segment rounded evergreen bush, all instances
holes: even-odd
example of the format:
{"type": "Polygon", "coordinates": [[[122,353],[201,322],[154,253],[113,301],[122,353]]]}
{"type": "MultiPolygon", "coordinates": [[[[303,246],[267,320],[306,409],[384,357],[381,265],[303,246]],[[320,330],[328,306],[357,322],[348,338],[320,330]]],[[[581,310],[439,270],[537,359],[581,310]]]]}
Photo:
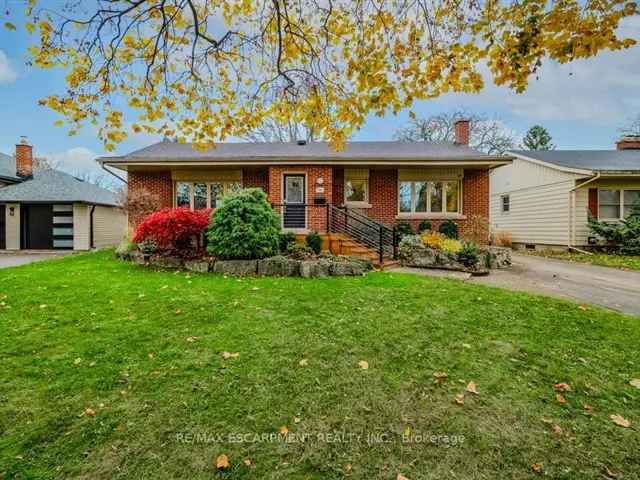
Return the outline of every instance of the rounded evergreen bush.
{"type": "Polygon", "coordinates": [[[459,234],[458,233],[458,227],[456,223],[450,219],[447,220],[440,224],[438,231],[444,235],[448,238],[453,239],[458,239],[459,234]]]}
{"type": "Polygon", "coordinates": [[[432,229],[432,225],[430,221],[426,219],[423,219],[419,224],[417,233],[422,233],[426,231],[428,231],[432,229]]]}
{"type": "Polygon", "coordinates": [[[322,244],[322,240],[320,235],[316,232],[310,232],[306,237],[306,245],[317,255],[321,253],[322,244]]]}
{"type": "Polygon", "coordinates": [[[396,234],[399,240],[401,240],[406,236],[415,234],[414,233],[412,227],[410,223],[405,221],[401,221],[396,224],[396,234]]]}
{"type": "Polygon", "coordinates": [[[266,194],[260,189],[246,189],[225,198],[221,206],[217,208],[211,220],[207,233],[208,244],[207,249],[210,254],[220,259],[260,259],[278,254],[280,238],[280,224],[279,219],[269,203],[266,194]]]}

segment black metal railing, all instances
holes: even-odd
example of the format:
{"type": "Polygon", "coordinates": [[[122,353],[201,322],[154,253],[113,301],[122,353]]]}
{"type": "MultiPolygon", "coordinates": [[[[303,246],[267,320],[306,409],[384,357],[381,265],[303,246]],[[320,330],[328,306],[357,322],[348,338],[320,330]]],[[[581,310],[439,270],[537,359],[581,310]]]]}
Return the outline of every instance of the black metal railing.
{"type": "Polygon", "coordinates": [[[384,262],[384,257],[390,257],[395,259],[397,254],[397,236],[395,230],[360,213],[345,207],[337,207],[330,204],[329,209],[330,229],[331,233],[340,233],[345,234],[360,243],[378,253],[380,263],[384,262]]]}
{"type": "Polygon", "coordinates": [[[339,207],[329,204],[271,204],[281,219],[281,226],[285,229],[301,229],[314,230],[320,233],[328,233],[343,234],[366,247],[377,252],[381,264],[386,258],[396,258],[398,241],[395,229],[389,227],[347,207],[339,207]]]}

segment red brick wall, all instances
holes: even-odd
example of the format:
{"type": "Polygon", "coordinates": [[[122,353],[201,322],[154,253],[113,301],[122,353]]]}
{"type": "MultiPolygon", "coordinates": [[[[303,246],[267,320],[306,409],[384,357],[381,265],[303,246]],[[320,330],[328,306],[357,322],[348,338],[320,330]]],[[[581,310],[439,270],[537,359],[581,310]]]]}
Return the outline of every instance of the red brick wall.
{"type": "MultiPolygon", "coordinates": [[[[173,206],[173,187],[171,173],[167,171],[157,172],[140,172],[134,171],[128,173],[128,199],[134,198],[138,195],[147,192],[157,199],[157,209],[159,209],[173,206]]],[[[129,210],[129,227],[132,231],[139,224],[143,216],[129,210]]]]}
{"type": "Polygon", "coordinates": [[[255,168],[244,168],[242,176],[243,180],[243,188],[262,188],[268,195],[269,187],[269,180],[268,169],[264,168],[263,169],[255,168]]]}
{"type": "Polygon", "coordinates": [[[16,167],[16,174],[21,177],[30,177],[33,173],[33,147],[30,145],[25,143],[21,143],[16,145],[15,149],[16,167]]]}
{"type": "Polygon", "coordinates": [[[392,226],[396,223],[396,219],[398,207],[398,173],[397,169],[381,170],[375,169],[371,169],[369,175],[369,203],[373,206],[368,211],[368,216],[382,223],[392,226]]]}
{"type": "MultiPolygon", "coordinates": [[[[333,169],[329,166],[293,166],[273,166],[269,167],[269,202],[276,204],[281,204],[283,200],[282,196],[283,192],[283,173],[302,173],[306,174],[306,186],[307,194],[306,203],[313,206],[315,198],[325,198],[327,203],[333,203],[333,169]],[[324,189],[324,193],[316,193],[316,182],[321,176],[325,182],[321,185],[324,189]]],[[[326,231],[326,209],[321,207],[312,207],[307,207],[307,225],[309,230],[326,231]]]]}

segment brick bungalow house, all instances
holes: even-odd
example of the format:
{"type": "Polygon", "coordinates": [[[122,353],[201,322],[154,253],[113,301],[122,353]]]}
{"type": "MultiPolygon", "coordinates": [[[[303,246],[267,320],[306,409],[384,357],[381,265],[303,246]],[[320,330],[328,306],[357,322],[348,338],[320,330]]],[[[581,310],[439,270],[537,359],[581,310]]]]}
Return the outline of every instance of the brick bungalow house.
{"type": "MultiPolygon", "coordinates": [[[[191,145],[166,140],[123,156],[98,158],[100,164],[127,171],[129,196],[145,191],[155,194],[158,207],[214,208],[225,193],[239,188],[260,187],[266,192],[270,201],[281,215],[284,229],[298,233],[317,231],[324,234],[340,231],[358,239],[375,243],[384,236],[381,229],[391,228],[400,221],[409,221],[415,228],[422,219],[429,219],[435,227],[445,219],[455,220],[464,235],[470,215],[489,217],[489,169],[510,163],[509,157],[485,155],[469,147],[469,121],[461,121],[456,124],[456,142],[445,143],[349,142],[343,151],[335,152],[325,143],[224,143],[204,152],[193,149],[191,145]],[[346,207],[350,215],[345,215],[342,207],[346,207]]],[[[131,214],[128,226],[132,229],[142,220],[131,214]]]]}

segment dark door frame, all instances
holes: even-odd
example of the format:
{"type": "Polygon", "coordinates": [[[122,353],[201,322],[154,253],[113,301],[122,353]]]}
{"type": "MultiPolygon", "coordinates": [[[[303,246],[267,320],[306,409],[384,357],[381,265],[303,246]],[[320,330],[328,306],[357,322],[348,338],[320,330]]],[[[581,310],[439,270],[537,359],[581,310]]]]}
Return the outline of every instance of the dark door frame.
{"type": "Polygon", "coordinates": [[[5,250],[6,248],[6,205],[0,205],[0,249],[5,250]]]}

